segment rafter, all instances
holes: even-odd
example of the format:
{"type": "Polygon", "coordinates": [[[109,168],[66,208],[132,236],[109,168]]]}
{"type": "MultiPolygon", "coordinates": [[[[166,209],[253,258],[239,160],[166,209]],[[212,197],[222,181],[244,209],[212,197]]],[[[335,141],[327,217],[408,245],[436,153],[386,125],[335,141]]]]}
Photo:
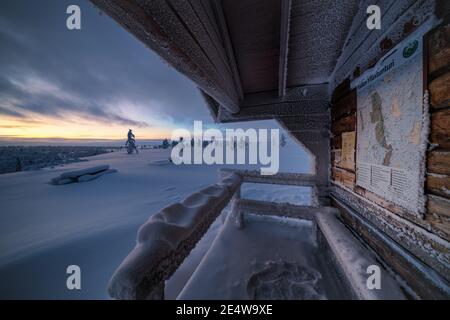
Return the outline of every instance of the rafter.
{"type": "Polygon", "coordinates": [[[281,15],[280,38],[279,68],[278,94],[280,98],[284,97],[286,89],[287,72],[288,64],[288,56],[289,34],[290,20],[291,4],[291,0],[281,0],[281,15]]]}

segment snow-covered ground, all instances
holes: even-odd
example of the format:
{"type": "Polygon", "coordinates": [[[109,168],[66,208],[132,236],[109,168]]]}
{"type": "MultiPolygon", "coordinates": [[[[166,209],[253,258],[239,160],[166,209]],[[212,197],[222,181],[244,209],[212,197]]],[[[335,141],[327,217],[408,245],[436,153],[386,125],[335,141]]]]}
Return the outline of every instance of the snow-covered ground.
{"type": "Polygon", "coordinates": [[[233,218],[228,217],[211,247],[180,294],[178,298],[191,300],[202,299],[291,299],[313,300],[345,298],[344,291],[339,285],[334,269],[326,261],[327,256],[318,245],[316,240],[312,221],[281,217],[248,214],[244,214],[245,228],[241,229],[236,228],[233,218]]]}
{"type": "MultiPolygon", "coordinates": [[[[168,162],[170,150],[150,149],[133,155],[117,152],[90,157],[88,161],[54,168],[0,175],[0,298],[21,298],[104,299],[108,298],[106,290],[107,282],[121,261],[134,246],[138,227],[152,215],[165,206],[183,199],[196,190],[216,182],[218,166],[198,165],[175,165],[168,162]],[[47,183],[54,177],[65,171],[83,168],[105,164],[119,171],[89,182],[55,186],[47,183]],[[66,287],[66,267],[72,264],[80,265],[82,274],[82,289],[69,291],[66,287]]],[[[243,195],[248,198],[306,203],[309,199],[309,191],[297,187],[253,185],[243,185],[243,195]]],[[[178,280],[168,284],[167,297],[174,298],[210,244],[221,224],[219,218],[195,250],[190,265],[185,265],[177,273],[178,280]]],[[[299,172],[308,172],[311,166],[308,156],[289,138],[288,144],[280,150],[280,171],[299,172]]]]}

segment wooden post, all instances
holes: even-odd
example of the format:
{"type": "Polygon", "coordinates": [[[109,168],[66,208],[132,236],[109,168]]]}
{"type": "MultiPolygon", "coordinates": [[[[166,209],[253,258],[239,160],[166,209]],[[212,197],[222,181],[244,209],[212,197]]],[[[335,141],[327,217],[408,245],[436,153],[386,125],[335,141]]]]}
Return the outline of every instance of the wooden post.
{"type": "Polygon", "coordinates": [[[245,225],[243,217],[243,213],[240,207],[241,191],[241,187],[239,186],[231,201],[231,218],[235,220],[235,224],[238,229],[243,229],[245,225]]]}

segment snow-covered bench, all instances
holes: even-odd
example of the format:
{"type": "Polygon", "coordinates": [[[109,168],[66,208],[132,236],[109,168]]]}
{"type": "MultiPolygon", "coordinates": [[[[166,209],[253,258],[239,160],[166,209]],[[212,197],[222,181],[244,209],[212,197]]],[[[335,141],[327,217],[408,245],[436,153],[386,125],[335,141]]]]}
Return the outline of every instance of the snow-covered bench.
{"type": "Polygon", "coordinates": [[[116,172],[116,169],[110,169],[108,165],[100,165],[77,170],[69,171],[64,172],[57,177],[53,178],[51,181],[52,184],[57,185],[61,185],[78,182],[85,182],[93,180],[98,178],[105,174],[112,173],[116,172]]]}

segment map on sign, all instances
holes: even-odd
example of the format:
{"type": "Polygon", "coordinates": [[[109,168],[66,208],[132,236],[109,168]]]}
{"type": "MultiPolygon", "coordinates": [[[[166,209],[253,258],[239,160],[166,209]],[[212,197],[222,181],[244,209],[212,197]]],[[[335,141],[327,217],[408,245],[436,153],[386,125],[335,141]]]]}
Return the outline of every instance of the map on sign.
{"type": "Polygon", "coordinates": [[[356,162],[357,184],[362,187],[377,194],[417,215],[421,215],[423,190],[422,182],[423,170],[423,151],[420,147],[422,142],[423,105],[423,82],[422,51],[421,34],[409,38],[398,46],[368,75],[362,78],[357,85],[357,133],[356,162]]]}

